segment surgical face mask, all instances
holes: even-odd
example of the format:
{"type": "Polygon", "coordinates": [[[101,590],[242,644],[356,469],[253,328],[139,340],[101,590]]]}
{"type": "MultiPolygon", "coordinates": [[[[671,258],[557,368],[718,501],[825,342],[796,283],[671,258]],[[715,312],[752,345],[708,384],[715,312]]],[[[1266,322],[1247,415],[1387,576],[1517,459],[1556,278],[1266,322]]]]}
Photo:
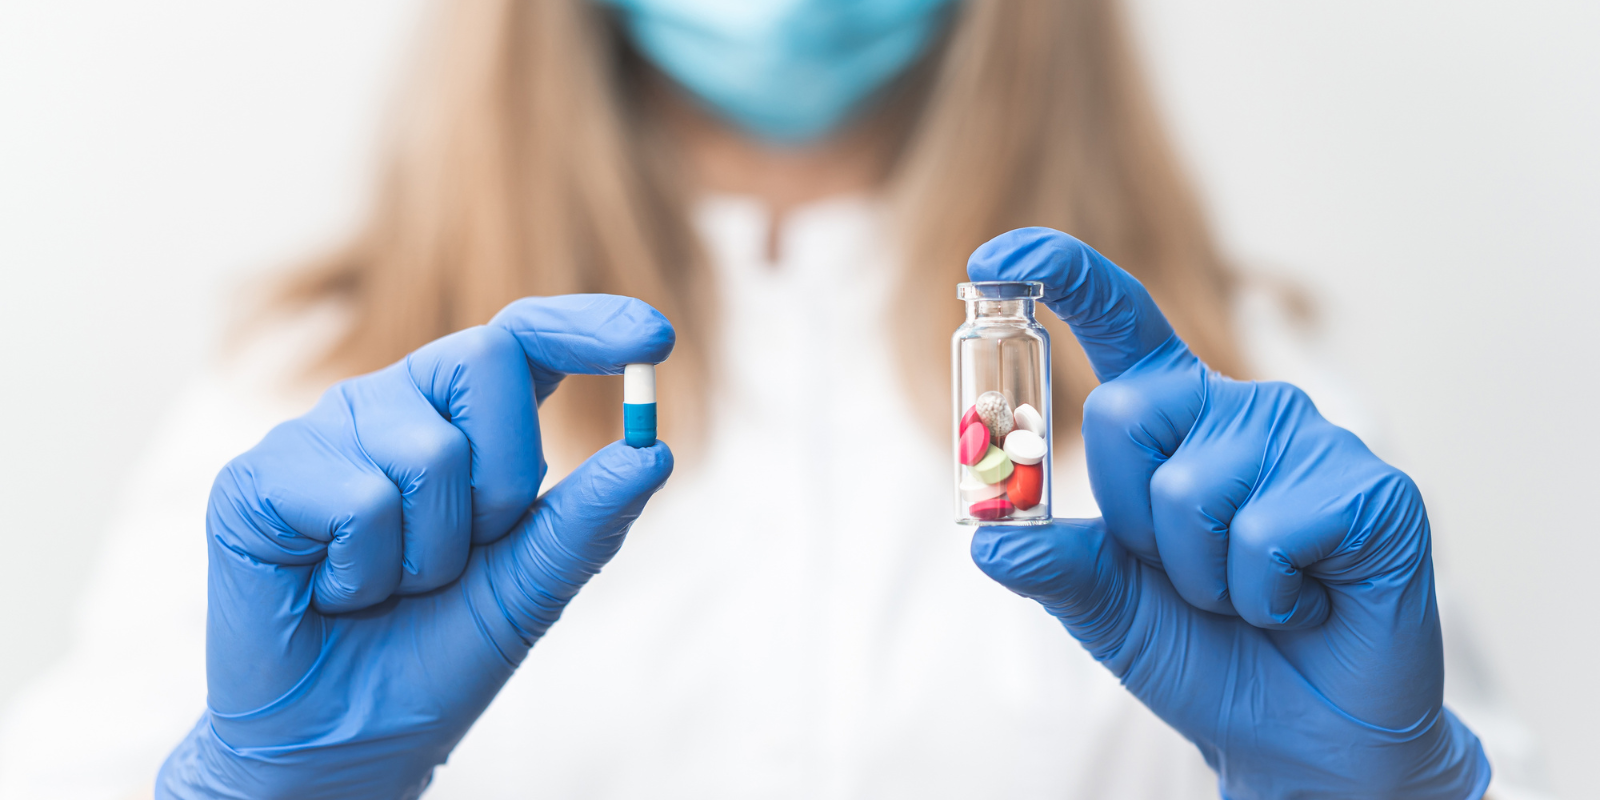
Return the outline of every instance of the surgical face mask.
{"type": "Polygon", "coordinates": [[[907,70],[939,35],[953,0],[600,0],[616,9],[627,36],[646,59],[695,95],[715,113],[756,136],[782,144],[802,144],[833,131],[850,118],[869,97],[907,70]]]}

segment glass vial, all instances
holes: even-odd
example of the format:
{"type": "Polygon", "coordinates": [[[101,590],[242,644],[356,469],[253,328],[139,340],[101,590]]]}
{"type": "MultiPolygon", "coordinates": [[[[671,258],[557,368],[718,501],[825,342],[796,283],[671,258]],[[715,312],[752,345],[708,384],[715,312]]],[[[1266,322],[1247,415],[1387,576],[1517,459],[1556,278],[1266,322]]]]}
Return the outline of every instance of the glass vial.
{"type": "Polygon", "coordinates": [[[1052,458],[1050,348],[1047,331],[1035,320],[1035,300],[1043,295],[1041,282],[976,282],[958,284],[958,297],[966,303],[966,320],[953,334],[952,345],[957,522],[978,525],[1030,525],[1050,522],[1052,458]]]}

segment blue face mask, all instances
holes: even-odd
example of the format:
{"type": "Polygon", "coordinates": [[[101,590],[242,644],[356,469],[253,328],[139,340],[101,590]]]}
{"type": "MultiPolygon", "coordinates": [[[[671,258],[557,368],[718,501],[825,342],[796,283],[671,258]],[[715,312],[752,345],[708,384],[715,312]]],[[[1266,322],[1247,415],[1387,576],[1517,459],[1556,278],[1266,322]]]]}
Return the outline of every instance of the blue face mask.
{"type": "Polygon", "coordinates": [[[692,92],[715,113],[756,136],[783,144],[800,144],[838,129],[868,98],[912,65],[941,32],[951,0],[600,0],[615,8],[632,43],[652,64],[692,92]]]}

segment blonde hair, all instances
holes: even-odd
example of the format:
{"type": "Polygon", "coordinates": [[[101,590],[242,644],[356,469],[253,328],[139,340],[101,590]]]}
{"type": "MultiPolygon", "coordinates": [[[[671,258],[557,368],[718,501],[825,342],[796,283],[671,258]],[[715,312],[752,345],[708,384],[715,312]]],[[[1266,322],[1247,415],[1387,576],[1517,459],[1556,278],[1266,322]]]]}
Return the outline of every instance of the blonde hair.
{"type": "MultiPolygon", "coordinates": [[[[690,224],[668,142],[648,117],[641,96],[642,68],[594,0],[453,0],[438,7],[418,70],[408,82],[372,214],[346,247],[289,275],[267,303],[280,312],[332,300],[347,307],[351,325],[327,352],[323,366],[342,375],[378,368],[433,338],[485,321],[517,296],[606,291],[642,298],[666,314],[678,330],[678,346],[662,375],[663,439],[689,445],[702,431],[698,410],[714,372],[706,357],[716,318],[705,260],[690,224]]],[[[965,279],[965,258],[978,244],[1010,228],[1040,224],[1072,232],[1142,279],[1183,336],[1213,367],[1237,373],[1238,359],[1228,320],[1230,280],[1152,109],[1115,0],[966,0],[945,40],[901,86],[894,112],[899,138],[887,184],[905,268],[898,329],[908,385],[931,423],[947,426],[948,338],[962,316],[953,285],[965,279]]],[[[585,453],[621,433],[616,381],[573,379],[541,411],[573,449],[585,453]]],[[[1069,333],[1055,321],[1057,437],[1076,435],[1076,415],[1095,379],[1069,333]]]]}

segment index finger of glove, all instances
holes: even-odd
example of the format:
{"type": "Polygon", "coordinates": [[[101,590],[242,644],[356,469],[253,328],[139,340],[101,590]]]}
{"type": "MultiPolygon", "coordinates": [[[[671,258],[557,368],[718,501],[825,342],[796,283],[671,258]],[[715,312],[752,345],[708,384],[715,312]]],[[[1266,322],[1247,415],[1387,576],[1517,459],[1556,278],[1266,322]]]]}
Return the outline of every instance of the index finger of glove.
{"type": "Polygon", "coordinates": [[[1177,336],[1166,319],[1139,281],[1078,239],[1054,229],[1036,227],[1011,230],[980,246],[969,259],[968,274],[972,281],[1036,281],[1044,284],[1043,302],[1070,327],[1088,356],[1098,379],[1104,383],[1117,377],[1177,336]]]}
{"type": "Polygon", "coordinates": [[[567,374],[611,375],[621,374],[625,365],[636,363],[659,363],[666,360],[675,345],[675,331],[664,315],[643,301],[634,298],[599,294],[581,294],[550,297],[526,298],[513,302],[496,315],[489,324],[511,332],[520,344],[532,375],[536,401],[542,403],[567,374]]]}
{"type": "Polygon", "coordinates": [[[674,344],[674,331],[664,316],[640,300],[608,295],[570,295],[517,300],[498,313],[489,325],[468,329],[435,341],[408,356],[407,367],[412,379],[437,410],[465,434],[471,447],[473,507],[472,542],[481,544],[496,540],[509,531],[534,500],[547,469],[536,408],[567,374],[618,374],[625,364],[664,361],[674,344]]]}

